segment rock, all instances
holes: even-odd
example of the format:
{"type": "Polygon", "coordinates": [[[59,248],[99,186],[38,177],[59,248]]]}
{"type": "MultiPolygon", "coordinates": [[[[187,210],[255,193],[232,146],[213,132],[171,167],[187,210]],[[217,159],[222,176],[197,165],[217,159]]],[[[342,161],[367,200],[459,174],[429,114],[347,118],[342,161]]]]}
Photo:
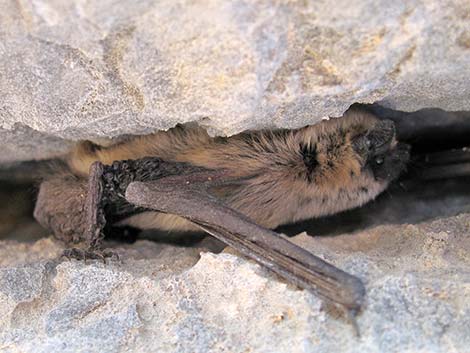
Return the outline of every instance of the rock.
{"type": "Polygon", "coordinates": [[[0,163],[55,156],[66,148],[69,140],[147,133],[159,129],[167,129],[178,123],[197,121],[213,134],[230,135],[248,129],[280,127],[292,128],[314,123],[327,116],[340,116],[354,102],[379,102],[388,107],[410,111],[430,106],[450,110],[470,110],[470,92],[467,78],[470,74],[470,11],[466,0],[440,1],[413,1],[359,0],[334,2],[322,1],[317,2],[218,0],[207,2],[106,0],[98,2],[43,0],[24,2],[6,0],[1,4],[0,63],[0,135],[8,149],[1,157],[0,163]]]}
{"type": "Polygon", "coordinates": [[[65,154],[71,146],[71,142],[42,132],[39,132],[29,127],[22,125],[16,125],[12,130],[0,129],[0,135],[2,140],[1,144],[3,153],[0,156],[0,164],[3,164],[5,169],[15,165],[15,162],[27,160],[39,160],[45,158],[53,158],[65,154]]]}
{"type": "Polygon", "coordinates": [[[121,245],[114,249],[121,254],[124,263],[112,262],[106,265],[99,262],[57,261],[63,246],[47,237],[34,243],[0,242],[0,347],[6,352],[115,352],[122,351],[145,352],[371,352],[421,351],[426,352],[469,352],[470,343],[470,275],[468,269],[470,262],[469,213],[414,225],[384,225],[357,232],[333,237],[312,237],[304,233],[294,236],[293,241],[362,279],[367,286],[367,306],[357,319],[361,334],[360,338],[355,336],[352,326],[337,309],[325,305],[313,294],[293,287],[258,265],[231,252],[210,253],[204,245],[184,248],[142,240],[132,245],[121,245]]]}

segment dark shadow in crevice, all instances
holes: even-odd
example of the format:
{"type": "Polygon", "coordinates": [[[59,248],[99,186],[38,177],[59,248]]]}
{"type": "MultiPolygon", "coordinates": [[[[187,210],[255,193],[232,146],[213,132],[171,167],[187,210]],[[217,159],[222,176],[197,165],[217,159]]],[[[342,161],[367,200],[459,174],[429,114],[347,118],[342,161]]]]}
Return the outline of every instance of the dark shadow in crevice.
{"type": "Polygon", "coordinates": [[[29,182],[25,183],[14,180],[0,180],[0,240],[33,241],[45,236],[49,233],[41,227],[33,218],[33,212],[35,200],[35,196],[37,191],[35,185],[29,182]]]}
{"type": "Polygon", "coordinates": [[[461,178],[436,182],[424,182],[408,190],[402,188],[398,183],[393,185],[375,200],[370,202],[362,207],[319,219],[314,219],[290,225],[279,227],[278,230],[288,235],[294,235],[304,231],[311,235],[317,236],[326,235],[335,235],[354,232],[378,225],[389,224],[414,224],[437,218],[447,217],[470,211],[470,178],[461,178]]]}
{"type": "Polygon", "coordinates": [[[395,122],[399,139],[411,144],[415,153],[431,152],[466,146],[470,145],[470,111],[460,111],[450,112],[435,108],[424,109],[414,112],[406,112],[389,109],[376,104],[364,105],[366,104],[354,104],[353,107],[367,110],[382,119],[389,119],[395,122]]]}

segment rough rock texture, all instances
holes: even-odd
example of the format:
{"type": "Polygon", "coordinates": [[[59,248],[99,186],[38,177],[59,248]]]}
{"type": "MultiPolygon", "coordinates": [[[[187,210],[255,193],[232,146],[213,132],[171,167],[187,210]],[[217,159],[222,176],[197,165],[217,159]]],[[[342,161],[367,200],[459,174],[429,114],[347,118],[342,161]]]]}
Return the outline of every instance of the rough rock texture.
{"type": "Polygon", "coordinates": [[[43,132],[54,138],[72,139],[115,136],[128,133],[142,133],[169,128],[179,122],[198,121],[215,134],[232,134],[250,128],[275,127],[296,127],[316,122],[326,116],[339,116],[354,102],[381,102],[388,107],[408,111],[428,107],[436,107],[448,110],[470,110],[470,10],[467,0],[426,1],[350,0],[335,1],[239,0],[188,1],[182,0],[114,0],[92,1],[33,0],[27,1],[3,0],[0,5],[0,123],[0,136],[8,151],[0,156],[0,162],[45,157],[57,154],[66,145],[47,144],[43,132]],[[22,141],[5,140],[6,130],[16,130],[22,141]],[[29,128],[27,144],[22,133],[29,128]]]}
{"type": "MultiPolygon", "coordinates": [[[[100,139],[167,129],[178,123],[197,121],[213,134],[229,135],[248,129],[270,127],[296,127],[314,123],[327,116],[339,116],[354,102],[380,102],[383,106],[405,111],[436,107],[451,111],[470,110],[470,8],[467,0],[396,0],[300,1],[278,0],[102,0],[1,0],[0,9],[0,164],[52,157],[63,153],[73,140],[87,138],[100,139]]],[[[414,206],[410,200],[394,214],[382,207],[383,220],[391,216],[403,220],[409,214],[432,208],[435,216],[445,214],[449,217],[416,225],[379,226],[365,208],[368,230],[322,238],[299,235],[292,240],[364,280],[368,290],[367,307],[357,319],[362,338],[355,337],[352,327],[338,309],[325,306],[315,295],[292,287],[264,269],[230,251],[217,254],[207,242],[185,248],[142,240],[132,245],[114,245],[125,262],[98,263],[57,260],[64,246],[46,237],[30,223],[24,193],[11,194],[9,189],[0,193],[0,352],[9,352],[361,352],[470,352],[470,213],[452,217],[448,212],[468,201],[463,199],[435,208],[426,197],[414,206]]],[[[350,225],[337,222],[336,234],[350,225]]],[[[470,195],[460,189],[458,195],[470,195]]]]}
{"type": "Polygon", "coordinates": [[[223,352],[470,352],[470,239],[468,235],[470,215],[464,214],[417,225],[380,226],[354,234],[317,238],[299,234],[293,241],[362,278],[367,285],[367,309],[357,318],[362,337],[355,337],[352,327],[336,309],[326,307],[312,294],[292,287],[257,265],[229,252],[218,254],[204,252],[198,261],[198,253],[206,247],[181,248],[144,241],[117,248],[125,262],[105,265],[96,261],[86,265],[78,261],[56,261],[62,246],[48,238],[30,244],[7,241],[0,242],[0,351],[5,352],[223,352]]]}

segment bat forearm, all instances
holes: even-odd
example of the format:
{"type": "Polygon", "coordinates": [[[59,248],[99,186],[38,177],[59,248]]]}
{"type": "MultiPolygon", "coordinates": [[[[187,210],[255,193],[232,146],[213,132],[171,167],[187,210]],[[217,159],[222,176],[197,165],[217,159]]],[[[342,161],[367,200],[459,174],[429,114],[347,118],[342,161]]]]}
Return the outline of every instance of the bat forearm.
{"type": "Polygon", "coordinates": [[[86,221],[85,232],[83,237],[91,249],[95,249],[99,248],[104,237],[105,227],[111,225],[120,220],[141,212],[147,209],[135,205],[127,201],[124,196],[127,188],[130,183],[136,181],[149,181],[156,180],[173,175],[185,175],[201,171],[205,169],[188,165],[183,163],[167,162],[155,157],[141,158],[143,159],[116,161],[108,166],[98,162],[92,164],[89,171],[88,188],[85,206],[86,221]]]}
{"type": "Polygon", "coordinates": [[[125,196],[129,202],[147,208],[167,213],[177,214],[191,221],[230,246],[272,270],[296,285],[311,290],[325,299],[341,305],[354,312],[360,311],[365,293],[361,280],[342,271],[292,243],[275,232],[259,226],[240,213],[221,204],[207,193],[207,186],[218,180],[217,174],[209,178],[207,173],[203,173],[203,178],[191,175],[187,177],[176,176],[162,179],[156,182],[146,183],[130,183],[125,196]],[[205,177],[206,183],[202,182],[205,177]]]}
{"type": "Polygon", "coordinates": [[[296,285],[311,290],[323,298],[341,305],[354,312],[360,311],[365,291],[361,280],[342,271],[292,243],[278,234],[256,224],[242,214],[224,205],[209,193],[209,187],[223,182],[227,176],[224,170],[212,171],[176,163],[167,163],[155,158],[149,158],[140,160],[115,162],[109,167],[97,162],[91,166],[90,171],[86,208],[87,214],[87,238],[92,249],[99,247],[106,221],[105,216],[109,219],[131,214],[136,211],[151,210],[178,215],[192,221],[206,231],[237,250],[267,267],[296,285]],[[150,162],[156,169],[155,173],[149,166],[150,162]]]}

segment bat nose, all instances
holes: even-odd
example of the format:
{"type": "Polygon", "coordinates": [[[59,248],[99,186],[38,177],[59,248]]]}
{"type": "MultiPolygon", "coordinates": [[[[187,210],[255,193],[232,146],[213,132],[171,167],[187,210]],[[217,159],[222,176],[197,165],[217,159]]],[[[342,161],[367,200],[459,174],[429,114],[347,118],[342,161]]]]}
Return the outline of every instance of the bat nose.
{"type": "Polygon", "coordinates": [[[376,156],[369,164],[373,172],[376,179],[386,180],[391,181],[397,178],[402,172],[406,170],[406,166],[410,158],[410,145],[403,143],[398,143],[396,147],[384,154],[376,156]]]}

